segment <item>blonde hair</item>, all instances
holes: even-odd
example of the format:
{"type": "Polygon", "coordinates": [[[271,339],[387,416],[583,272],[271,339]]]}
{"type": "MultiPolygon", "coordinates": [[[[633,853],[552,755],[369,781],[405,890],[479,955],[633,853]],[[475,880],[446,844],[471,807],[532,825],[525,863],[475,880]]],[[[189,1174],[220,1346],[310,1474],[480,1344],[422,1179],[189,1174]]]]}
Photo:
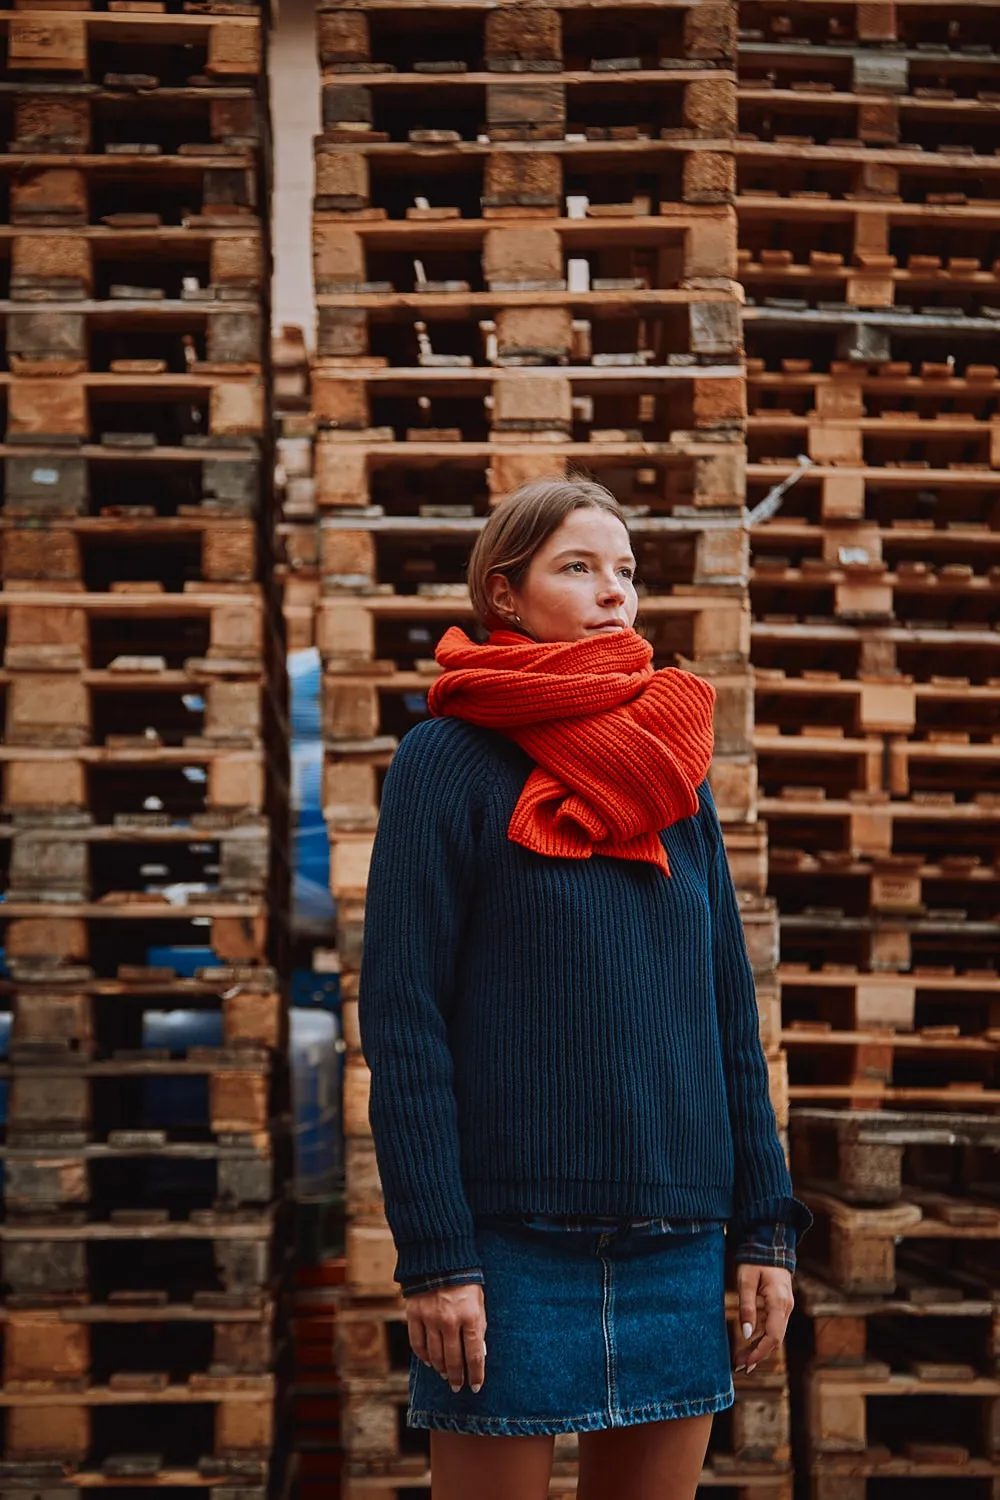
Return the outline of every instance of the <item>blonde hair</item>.
{"type": "Polygon", "coordinates": [[[468,588],[474,612],[483,629],[491,630],[507,623],[495,613],[488,599],[487,580],[494,574],[503,574],[513,588],[520,586],[536,553],[573,510],[585,508],[602,509],[613,515],[627,528],[627,520],[619,502],[609,490],[596,481],[580,477],[553,476],[529,481],[507,495],[491,512],[473,547],[468,567],[468,588]]]}

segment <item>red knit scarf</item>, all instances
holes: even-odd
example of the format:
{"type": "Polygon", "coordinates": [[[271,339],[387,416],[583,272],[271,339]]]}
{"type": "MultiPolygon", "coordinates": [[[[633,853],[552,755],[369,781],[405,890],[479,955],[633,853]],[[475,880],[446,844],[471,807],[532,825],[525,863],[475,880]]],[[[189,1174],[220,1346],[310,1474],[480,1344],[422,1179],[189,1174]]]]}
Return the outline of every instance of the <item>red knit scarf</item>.
{"type": "Polygon", "coordinates": [[[494,630],[485,644],[476,644],[458,627],[448,628],[434,653],[444,670],[428,691],[428,709],[433,716],[454,716],[508,735],[535,761],[508,825],[508,838],[542,855],[586,859],[594,853],[653,863],[669,876],[669,863],[658,831],[698,811],[697,789],[712,760],[714,688],[699,677],[674,667],[653,671],[651,644],[630,629],[572,642],[536,643],[509,629],[494,630]]]}

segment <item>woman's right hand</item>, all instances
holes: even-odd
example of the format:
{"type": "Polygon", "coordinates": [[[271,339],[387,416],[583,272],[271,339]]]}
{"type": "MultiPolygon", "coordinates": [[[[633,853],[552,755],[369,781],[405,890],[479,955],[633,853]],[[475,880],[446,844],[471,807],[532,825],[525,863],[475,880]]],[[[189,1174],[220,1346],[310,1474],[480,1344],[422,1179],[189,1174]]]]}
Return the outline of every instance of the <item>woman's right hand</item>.
{"type": "Polygon", "coordinates": [[[475,1282],[415,1294],[404,1299],[411,1346],[416,1356],[447,1380],[453,1392],[461,1390],[467,1375],[471,1390],[476,1394],[481,1389],[485,1376],[486,1346],[485,1342],[486,1320],[483,1286],[475,1282]]]}

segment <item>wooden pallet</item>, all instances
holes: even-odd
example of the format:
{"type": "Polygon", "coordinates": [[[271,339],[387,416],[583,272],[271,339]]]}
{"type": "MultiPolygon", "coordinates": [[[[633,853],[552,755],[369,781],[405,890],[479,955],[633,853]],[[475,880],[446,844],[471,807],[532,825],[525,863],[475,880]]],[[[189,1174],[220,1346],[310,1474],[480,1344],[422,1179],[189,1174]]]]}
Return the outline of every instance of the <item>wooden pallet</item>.
{"type": "Polygon", "coordinates": [[[905,0],[896,6],[877,5],[870,9],[862,5],[850,5],[835,19],[815,10],[806,0],[791,0],[778,15],[760,0],[744,0],[740,18],[747,23],[740,40],[741,54],[753,55],[756,50],[793,55],[802,44],[848,50],[848,55],[889,42],[900,43],[903,51],[917,50],[925,41],[933,46],[933,53],[917,53],[925,67],[941,65],[947,71],[949,58],[960,59],[967,44],[991,38],[987,11],[959,6],[953,33],[942,43],[931,9],[921,0],[905,0]]]}
{"type": "Polygon", "coordinates": [[[1000,1468],[995,1424],[1000,1385],[996,1376],[978,1376],[921,1366],[919,1374],[894,1373],[876,1364],[856,1370],[827,1367],[809,1369],[805,1377],[808,1437],[811,1452],[816,1455],[847,1453],[860,1455],[883,1443],[888,1453],[915,1461],[937,1463],[960,1471],[972,1459],[1000,1468]],[[921,1438],[920,1420],[934,1412],[936,1428],[921,1438]],[[948,1414],[940,1397],[948,1397],[948,1414]]]}
{"type": "Polygon", "coordinates": [[[0,1390],[5,1462],[13,1466],[45,1460],[60,1460],[71,1468],[100,1467],[107,1476],[125,1477],[145,1448],[143,1468],[156,1474],[173,1459],[172,1466],[197,1465],[201,1458],[239,1459],[254,1464],[266,1464],[274,1437],[275,1378],[272,1374],[228,1376],[192,1375],[185,1384],[171,1382],[168,1374],[130,1375],[122,1372],[114,1383],[66,1390],[50,1380],[29,1393],[0,1390]],[[127,1423],[128,1449],[123,1453],[121,1423],[127,1423]],[[109,1441],[115,1443],[117,1454],[108,1454],[109,1441]]]}
{"type": "Polygon", "coordinates": [[[47,446],[44,437],[34,444],[0,444],[4,467],[4,519],[15,525],[30,520],[73,526],[84,516],[96,530],[105,523],[142,522],[193,536],[208,523],[253,516],[260,507],[259,457],[253,437],[236,437],[208,442],[189,434],[179,446],[146,446],[87,443],[61,447],[47,446]],[[122,495],[142,494],[144,505],[153,507],[153,514],[136,513],[122,503],[122,495]]]}
{"type": "Polygon", "coordinates": [[[988,1281],[944,1275],[936,1283],[904,1268],[897,1272],[898,1288],[894,1297],[849,1297],[804,1272],[796,1277],[797,1304],[809,1321],[813,1367],[844,1369],[884,1364],[888,1368],[915,1373],[936,1363],[951,1368],[951,1373],[997,1375],[1000,1371],[1000,1335],[997,1324],[995,1292],[988,1281]]]}
{"type": "MultiPolygon", "coordinates": [[[[0,246],[10,259],[11,300],[28,303],[66,297],[102,303],[136,302],[123,293],[155,289],[165,300],[190,305],[182,295],[184,274],[190,274],[198,281],[198,297],[190,302],[191,307],[204,299],[248,299],[259,295],[263,276],[263,236],[260,221],[249,215],[234,217],[185,214],[182,221],[169,224],[171,205],[161,200],[159,206],[136,215],[107,213],[98,224],[82,220],[91,205],[83,199],[76,184],[76,196],[66,192],[66,184],[37,178],[42,199],[42,224],[26,214],[23,222],[0,225],[0,246]],[[178,258],[187,269],[178,269],[178,258]]],[[[161,300],[144,298],[151,308],[161,300]]]]}
{"type": "Polygon", "coordinates": [[[217,518],[207,515],[157,518],[152,506],[121,507],[139,514],[93,517],[14,515],[8,508],[0,519],[0,579],[5,590],[93,590],[121,586],[130,573],[141,579],[149,570],[150,549],[157,549],[159,576],[155,581],[163,592],[175,592],[189,581],[212,583],[251,583],[257,575],[257,535],[253,520],[236,518],[217,518]]]}
{"type": "Polygon", "coordinates": [[[960,1185],[974,1194],[986,1194],[996,1169],[1000,1147],[1000,1119],[978,1115],[936,1114],[911,1111],[843,1111],[796,1107],[789,1116],[793,1167],[796,1183],[836,1181],[838,1197],[861,1204],[892,1204],[902,1197],[904,1181],[928,1189],[941,1186],[953,1191],[960,1185]]]}
{"type": "MultiPolygon", "coordinates": [[[[864,972],[830,962],[817,969],[787,960],[778,970],[785,1024],[791,1026],[929,1033],[942,1033],[942,1028],[964,1026],[968,1033],[988,1034],[1000,995],[1000,976],[995,969],[946,973],[931,969],[905,972],[864,972]]],[[[891,877],[897,886],[897,910],[903,909],[905,874],[898,873],[891,877]]],[[[798,881],[803,873],[800,860],[788,865],[778,864],[798,881]]]]}
{"type": "Polygon", "coordinates": [[[769,670],[779,661],[790,671],[823,670],[861,679],[882,679],[880,686],[904,686],[910,676],[932,687],[938,675],[950,680],[965,674],[982,687],[992,681],[1000,666],[1000,637],[988,624],[935,627],[887,625],[852,625],[841,622],[802,621],[786,615],[755,619],[752,626],[754,658],[769,670]]]}
{"type": "Polygon", "coordinates": [[[5,35],[5,67],[7,75],[17,78],[58,75],[64,82],[89,78],[95,51],[103,66],[119,64],[110,71],[130,76],[129,51],[138,43],[151,59],[162,48],[162,64],[171,65],[171,49],[191,49],[183,59],[181,77],[203,74],[209,81],[253,78],[261,71],[261,18],[220,8],[220,14],[179,12],[117,14],[97,10],[58,15],[7,13],[0,22],[0,29],[5,35]]]}
{"type": "MultiPolygon", "coordinates": [[[[181,144],[185,154],[201,155],[209,145],[216,155],[260,145],[262,112],[253,85],[204,79],[199,83],[185,77],[194,58],[186,43],[172,49],[165,42],[156,59],[166,78],[146,72],[143,87],[133,71],[131,86],[108,67],[104,82],[91,82],[84,91],[71,79],[63,79],[61,88],[42,92],[30,76],[6,80],[0,104],[6,127],[5,138],[13,150],[55,155],[71,151],[90,154],[97,139],[113,154],[129,154],[128,145],[141,143],[145,156],[172,155],[181,144]]],[[[44,22],[38,41],[43,41],[48,23],[44,22]]],[[[107,12],[102,19],[120,19],[107,12]]],[[[237,35],[248,36],[245,25],[237,35]]]]}
{"type": "Polygon", "coordinates": [[[981,793],[961,803],[944,794],[906,801],[890,801],[887,793],[860,795],[856,798],[824,798],[821,788],[786,787],[780,795],[764,795],[760,810],[771,820],[779,820],[778,832],[786,819],[797,840],[805,823],[830,830],[823,846],[851,852],[855,858],[877,859],[894,853],[905,853],[919,843],[923,857],[963,853],[979,833],[995,824],[1000,812],[992,797],[981,793]],[[944,823],[951,824],[948,838],[944,838],[944,823]]]}
{"type": "Polygon", "coordinates": [[[211,816],[202,816],[196,829],[167,815],[158,823],[143,824],[141,814],[133,827],[123,818],[123,826],[86,826],[90,815],[83,813],[78,820],[56,816],[48,826],[37,818],[0,825],[0,845],[7,843],[5,893],[8,902],[85,902],[105,899],[110,894],[128,891],[139,893],[167,889],[176,881],[225,898],[263,897],[269,876],[269,826],[265,820],[219,819],[221,826],[213,828],[211,816]]]}
{"type": "Polygon", "coordinates": [[[419,144],[435,138],[444,144],[487,138],[494,143],[525,140],[549,143],[579,138],[620,143],[627,151],[636,141],[704,139],[718,143],[733,134],[736,121],[735,74],[727,67],[706,68],[677,59],[673,66],[638,66],[604,69],[558,68],[541,79],[498,74],[477,67],[430,73],[402,69],[347,78],[335,72],[323,73],[321,96],[324,141],[377,143],[405,139],[419,144]]]}
{"type": "Polygon", "coordinates": [[[152,579],[150,588],[132,586],[103,593],[0,590],[0,614],[6,627],[3,665],[10,671],[72,673],[89,668],[111,668],[123,657],[126,670],[157,671],[162,663],[174,670],[191,661],[212,673],[214,661],[226,673],[259,672],[263,653],[263,608],[258,584],[245,584],[228,592],[217,587],[186,588],[179,594],[159,593],[152,579]]]}
{"type": "Polygon", "coordinates": [[[501,374],[486,364],[464,369],[409,367],[345,367],[327,364],[313,366],[314,408],[319,426],[352,434],[353,440],[399,438],[419,422],[419,398],[445,403],[456,415],[459,437],[483,440],[489,431],[494,441],[525,441],[560,444],[575,434],[576,411],[584,414],[584,426],[624,428],[655,427],[658,432],[694,431],[702,435],[741,427],[745,416],[743,379],[738,366],[724,361],[700,368],[695,376],[687,366],[601,367],[582,363],[561,368],[529,367],[501,374]],[[493,400],[489,415],[483,402],[487,396],[493,400]]]}
{"type": "Polygon", "coordinates": [[[160,440],[169,443],[190,428],[190,407],[202,413],[209,438],[258,436],[264,429],[263,380],[252,366],[238,375],[233,367],[214,365],[198,373],[86,372],[63,376],[19,376],[0,371],[0,398],[6,402],[6,441],[42,445],[48,442],[85,443],[98,433],[105,446],[155,447],[160,440]],[[136,403],[143,403],[141,420],[134,412],[136,403]]]}
{"type": "MultiPolygon", "coordinates": [[[[416,7],[413,0],[374,0],[359,13],[336,2],[319,6],[318,42],[321,65],[330,71],[364,76],[366,81],[400,69],[416,71],[422,83],[439,73],[460,73],[485,67],[493,74],[550,74],[564,67],[616,72],[629,65],[620,58],[621,42],[611,0],[598,0],[583,10],[571,0],[547,0],[528,18],[512,17],[501,4],[451,3],[416,7]],[[448,36],[439,38],[434,22],[447,15],[448,36]],[[454,61],[441,58],[450,47],[454,61]]],[[[729,2],[708,6],[689,2],[669,9],[643,4],[631,6],[629,42],[639,67],[673,66],[681,58],[707,69],[732,59],[736,42],[736,8],[729,2]]]]}
{"type": "Polygon", "coordinates": [[[554,172],[549,203],[540,202],[539,183],[527,182],[522,202],[511,171],[510,191],[485,198],[482,218],[435,210],[407,209],[405,218],[348,218],[332,212],[316,212],[313,227],[313,253],[321,326],[324,312],[333,307],[366,310],[371,317],[397,307],[454,309],[472,300],[482,306],[516,306],[530,296],[532,306],[569,306],[571,295],[586,299],[582,305],[621,307],[668,304],[672,291],[679,305],[705,300],[715,277],[716,299],[729,299],[736,267],[736,218],[730,206],[690,205],[681,209],[664,204],[656,215],[610,214],[595,207],[583,218],[564,217],[558,174],[554,172]],[[586,263],[588,288],[570,293],[566,285],[570,259],[586,263]],[[423,279],[414,270],[413,255],[420,255],[423,279]]]}
{"type": "Polygon", "coordinates": [[[20,152],[0,155],[0,176],[7,177],[10,223],[17,234],[33,240],[34,232],[62,228],[80,230],[89,225],[148,229],[197,223],[235,227],[259,238],[259,225],[254,214],[257,163],[255,152],[224,147],[224,155],[215,154],[207,142],[198,155],[177,154],[148,156],[140,149],[131,155],[123,153],[20,152]]]}
{"type": "Polygon", "coordinates": [[[65,376],[86,371],[133,374],[144,377],[182,368],[187,350],[221,374],[229,365],[238,376],[262,365],[260,308],[249,299],[213,305],[202,302],[163,297],[160,287],[136,287],[131,296],[73,301],[0,301],[0,316],[10,369],[14,375],[65,376]]]}
{"type": "Polygon", "coordinates": [[[315,211],[381,215],[391,209],[399,176],[406,175],[409,192],[439,199],[435,206],[460,211],[463,204],[485,207],[522,196],[525,168],[520,158],[531,152],[531,173],[539,173],[539,158],[547,158],[551,165],[541,178],[543,199],[559,206],[562,178],[588,175],[593,183],[588,200],[612,216],[649,213],[654,203],[670,206],[732,203],[734,194],[734,163],[730,139],[635,140],[627,144],[630,171],[623,170],[621,141],[578,141],[564,139],[562,125],[551,127],[557,138],[540,140],[527,134],[511,141],[378,141],[365,145],[318,136],[315,151],[316,180],[315,211]]]}
{"type": "Polygon", "coordinates": [[[906,1188],[898,1203],[890,1207],[857,1207],[826,1191],[803,1189],[803,1196],[818,1221],[803,1249],[809,1269],[820,1269],[825,1279],[852,1295],[891,1294],[896,1288],[896,1258],[915,1248],[935,1270],[927,1274],[958,1278],[964,1274],[975,1275],[995,1257],[995,1242],[1000,1235],[1000,1212],[989,1199],[959,1198],[906,1188]]]}
{"type": "Polygon", "coordinates": [[[211,901],[173,909],[167,901],[125,900],[114,904],[77,904],[68,915],[65,905],[45,903],[8,903],[3,906],[3,937],[6,967],[20,982],[49,983],[72,982],[81,964],[105,976],[112,975],[122,961],[143,964],[150,941],[195,946],[207,944],[222,963],[260,965],[267,960],[267,904],[263,902],[232,902],[211,901]]]}
{"type": "Polygon", "coordinates": [[[30,1299],[36,1306],[61,1306],[74,1299],[102,1301],[113,1292],[165,1290],[170,1300],[182,1300],[197,1292],[209,1297],[234,1295],[240,1302],[269,1288],[281,1265],[275,1234],[280,1228],[279,1207],[250,1207],[226,1214],[210,1209],[194,1210],[187,1218],[171,1219],[166,1209],[119,1209],[106,1219],[89,1220],[80,1212],[8,1216],[0,1226],[0,1252],[4,1281],[14,1296],[30,1299]]]}
{"type": "Polygon", "coordinates": [[[118,1049],[141,1046],[145,1010],[193,1010],[218,1014],[223,1051],[235,1054],[277,1051],[282,1041],[283,1017],[276,973],[267,967],[227,967],[200,970],[195,978],[178,978],[174,969],[121,965],[111,977],[99,980],[88,965],[78,964],[64,970],[39,968],[30,976],[0,981],[0,993],[12,1014],[8,1054],[11,1062],[31,1066],[110,1059],[118,1049]]]}
{"type": "MultiPolygon", "coordinates": [[[[318,351],[321,358],[341,361],[343,368],[357,370],[387,361],[397,367],[414,364],[426,370],[458,371],[476,368],[486,358],[492,367],[517,369],[575,366],[614,370],[627,369],[640,378],[644,370],[676,360],[684,353],[705,364],[736,363],[741,353],[738,304],[733,294],[725,291],[646,290],[629,292],[533,290],[526,276],[524,286],[459,294],[383,293],[332,299],[318,317],[318,351]],[[493,325],[485,332],[480,325],[487,319],[493,325]]],[[[525,238],[507,229],[497,232],[510,240],[525,238]]]]}
{"type": "MultiPolygon", "coordinates": [[[[227,1133],[234,1144],[168,1139],[166,1130],[112,1131],[113,1136],[145,1143],[119,1145],[117,1139],[85,1146],[25,1144],[0,1146],[0,1158],[4,1165],[3,1205],[8,1213],[52,1212],[81,1205],[113,1211],[115,1207],[154,1200],[188,1209],[200,1202],[221,1209],[270,1203],[281,1168],[287,1165],[275,1152],[262,1128],[255,1135],[227,1133]]],[[[191,1076],[176,1070],[154,1075],[163,1078],[191,1076]]],[[[24,1083],[23,1073],[14,1083],[24,1083]]]]}
{"type": "Polygon", "coordinates": [[[262,667],[238,661],[216,673],[213,662],[200,665],[196,657],[179,667],[168,668],[164,657],[122,657],[113,665],[68,672],[0,669],[0,700],[5,728],[4,741],[11,750],[25,746],[77,748],[88,745],[122,748],[122,736],[145,737],[148,748],[187,742],[190,750],[208,746],[251,749],[260,742],[264,729],[262,667]]]}
{"type": "Polygon", "coordinates": [[[274,1359],[274,1302],[266,1295],[241,1307],[213,1307],[196,1303],[171,1303],[158,1294],[138,1292],[95,1305],[69,1305],[48,1309],[6,1305],[0,1314],[3,1380],[2,1389],[9,1394],[30,1390],[38,1380],[68,1388],[77,1383],[102,1384],[95,1371],[125,1371],[135,1368],[172,1370],[181,1384],[196,1374],[218,1377],[267,1374],[274,1359]]]}
{"type": "Polygon", "coordinates": [[[873,732],[904,734],[927,733],[946,726],[972,734],[993,733],[993,725],[1000,720],[1000,678],[973,683],[968,676],[934,674],[933,680],[924,682],[902,676],[863,681],[842,676],[835,670],[807,669],[798,677],[780,667],[757,667],[754,676],[759,718],[782,726],[809,723],[840,727],[845,734],[873,732]]]}
{"type": "Polygon", "coordinates": [[[757,561],[751,570],[751,583],[757,608],[765,614],[787,613],[799,618],[826,617],[860,622],[897,620],[905,626],[909,622],[943,630],[953,621],[960,627],[981,621],[989,629],[1000,599],[1000,574],[974,572],[970,564],[949,564],[937,570],[926,564],[904,565],[895,571],[883,563],[860,563],[844,568],[820,559],[808,559],[808,566],[795,567],[775,559],[772,563],[757,561]]]}
{"type": "MultiPolygon", "coordinates": [[[[19,1048],[15,1065],[3,1065],[0,1075],[10,1083],[6,1125],[7,1157],[29,1158],[37,1145],[40,1155],[55,1159],[62,1153],[98,1162],[116,1157],[155,1155],[160,1146],[183,1159],[183,1145],[215,1142],[236,1154],[254,1155],[269,1149],[262,1136],[268,1125],[270,1103],[268,1056],[245,1048],[231,1052],[212,1047],[190,1047],[181,1059],[164,1056],[165,1049],[122,1049],[110,1059],[70,1062],[36,1058],[30,1066],[24,1048],[19,1048]],[[191,1105],[174,1124],[159,1124],[155,1118],[157,1107],[145,1085],[151,1079],[203,1078],[206,1086],[206,1105],[191,1105]]],[[[82,1166],[66,1186],[81,1189],[86,1171],[82,1166]]],[[[5,1189],[10,1192],[14,1186],[9,1173],[5,1189]]]]}
{"type": "Polygon", "coordinates": [[[743,494],[743,445],[721,433],[676,433],[670,441],[643,438],[641,428],[590,428],[589,440],[532,444],[530,432],[468,440],[459,429],[434,433],[416,427],[397,439],[394,431],[364,434],[326,430],[316,436],[315,502],[323,509],[358,508],[386,499],[412,506],[414,493],[420,495],[416,505],[472,504],[478,514],[521,482],[584,467],[598,478],[609,477],[625,503],[672,511],[680,507],[727,509],[743,494]]]}
{"type": "MultiPolygon", "coordinates": [[[[20,825],[13,854],[15,886],[27,901],[84,900],[89,892],[94,901],[139,900],[145,895],[152,906],[170,900],[153,885],[142,883],[135,860],[143,855],[169,865],[171,844],[212,841],[221,830],[246,825],[248,842],[263,805],[268,758],[262,748],[233,747],[87,746],[61,749],[35,745],[7,747],[0,757],[7,808],[20,825]],[[53,871],[48,886],[44,863],[22,877],[18,868],[30,842],[53,871]],[[102,844],[121,844],[122,868],[116,873],[102,844]],[[173,813],[155,823],[143,807],[171,807],[173,813]],[[52,848],[59,838],[45,830],[45,824],[69,836],[66,848],[52,848]],[[92,837],[96,854],[90,858],[85,842],[92,837]],[[58,784],[57,766],[65,772],[65,782],[58,784]],[[96,821],[89,832],[80,827],[92,818],[96,821]],[[184,816],[197,820],[184,830],[184,816]]],[[[259,895],[264,887],[252,868],[255,852],[225,838],[232,877],[224,893],[215,872],[203,891],[189,891],[191,902],[259,895]]]]}
{"type": "Polygon", "coordinates": [[[915,153],[894,146],[874,147],[817,144],[808,137],[781,142],[744,139],[742,135],[734,144],[741,194],[764,190],[785,196],[795,191],[823,192],[833,200],[858,193],[871,200],[895,201],[903,197],[933,206],[959,206],[979,200],[985,205],[996,195],[992,176],[1000,169],[993,155],[970,153],[943,143],[937,151],[915,153]]]}

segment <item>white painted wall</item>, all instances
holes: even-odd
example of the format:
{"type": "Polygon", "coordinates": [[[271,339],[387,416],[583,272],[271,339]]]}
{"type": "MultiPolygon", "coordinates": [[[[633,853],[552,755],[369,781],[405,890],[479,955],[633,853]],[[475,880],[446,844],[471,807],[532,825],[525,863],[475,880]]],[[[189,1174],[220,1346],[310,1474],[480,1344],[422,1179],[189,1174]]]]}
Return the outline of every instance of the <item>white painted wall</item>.
{"type": "Polygon", "coordinates": [[[316,44],[314,0],[280,0],[269,44],[269,61],[274,175],[271,220],[273,256],[272,315],[275,329],[286,323],[302,327],[310,351],[314,346],[315,322],[311,259],[311,202],[313,191],[313,137],[320,132],[320,86],[316,44]]]}

